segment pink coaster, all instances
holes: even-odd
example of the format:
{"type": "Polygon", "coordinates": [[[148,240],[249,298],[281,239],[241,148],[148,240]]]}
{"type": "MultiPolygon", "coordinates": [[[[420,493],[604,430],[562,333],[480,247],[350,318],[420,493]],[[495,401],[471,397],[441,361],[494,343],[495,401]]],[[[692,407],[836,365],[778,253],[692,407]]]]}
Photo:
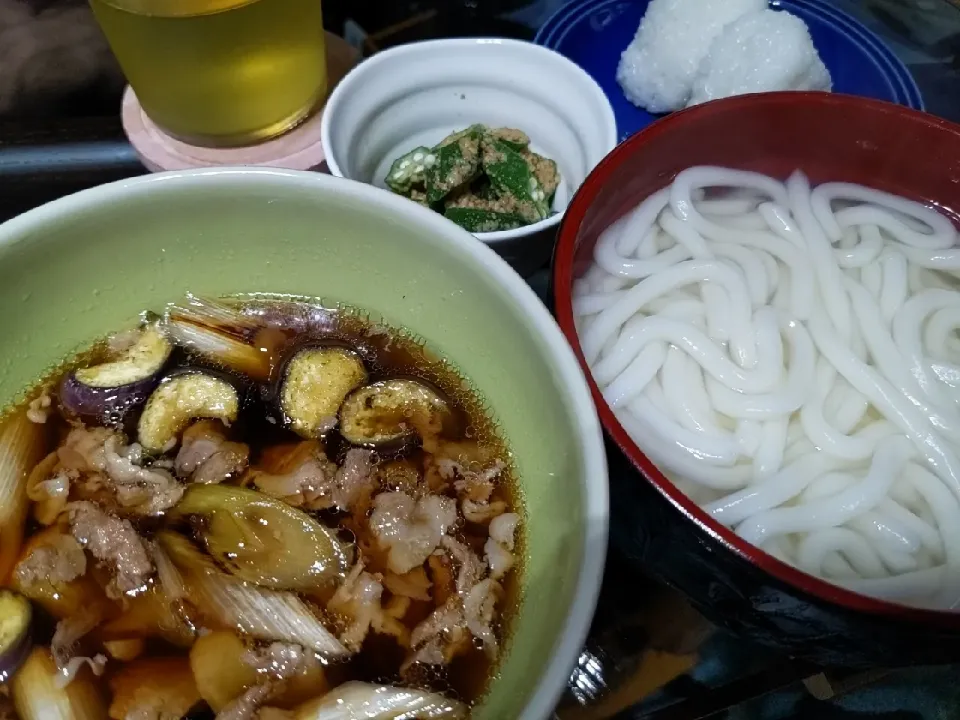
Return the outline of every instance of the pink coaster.
{"type": "Polygon", "coordinates": [[[303,170],[317,169],[323,163],[325,155],[321,143],[319,112],[305,122],[288,133],[257,145],[228,148],[208,148],[193,146],[169,136],[153,123],[142,109],[132,89],[128,86],[125,91],[122,106],[122,121],[124,130],[144,166],[152,172],[224,165],[258,165],[303,170]]]}
{"type": "MultiPolygon", "coordinates": [[[[317,112],[309,119],[286,134],[265,142],[250,146],[227,148],[210,148],[194,146],[171,137],[154,124],[142,109],[132,88],[128,86],[123,97],[121,114],[124,131],[144,166],[153,172],[225,165],[246,165],[278,167],[301,170],[326,170],[320,132],[322,110],[317,112]]],[[[327,33],[328,70],[331,90],[356,62],[357,57],[353,48],[340,38],[327,33]]]]}

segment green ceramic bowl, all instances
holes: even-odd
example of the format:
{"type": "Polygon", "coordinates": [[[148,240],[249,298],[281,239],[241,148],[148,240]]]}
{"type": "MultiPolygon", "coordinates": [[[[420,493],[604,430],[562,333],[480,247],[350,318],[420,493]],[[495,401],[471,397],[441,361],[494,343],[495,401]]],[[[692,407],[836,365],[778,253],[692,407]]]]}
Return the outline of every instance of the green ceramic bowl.
{"type": "Polygon", "coordinates": [[[606,467],[601,433],[587,386],[573,354],[550,315],[531,290],[494,252],[440,215],[373,187],[318,174],[239,168],[166,173],[106,185],[50,203],[0,226],[0,307],[3,313],[0,359],[0,407],[12,401],[50,367],[98,337],[132,323],[141,309],[159,307],[188,291],[208,295],[264,291],[315,296],[360,307],[424,337],[435,350],[455,363],[485,398],[515,455],[526,505],[527,556],[522,607],[498,677],[474,717],[485,719],[548,717],[566,681],[591,620],[604,563],[608,512],[606,467]]]}

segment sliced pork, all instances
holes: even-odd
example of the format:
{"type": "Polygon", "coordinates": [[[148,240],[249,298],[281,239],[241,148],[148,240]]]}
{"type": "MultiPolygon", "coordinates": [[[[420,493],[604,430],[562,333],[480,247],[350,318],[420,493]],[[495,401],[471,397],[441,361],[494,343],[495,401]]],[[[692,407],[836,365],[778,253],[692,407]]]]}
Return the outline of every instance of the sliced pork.
{"type": "Polygon", "coordinates": [[[349,649],[355,653],[359,650],[369,630],[382,613],[381,602],[383,587],[380,581],[365,570],[362,563],[357,563],[327,605],[328,610],[346,621],[346,627],[339,637],[340,641],[349,649]]]}
{"type": "Polygon", "coordinates": [[[175,469],[178,476],[196,483],[215,484],[240,475],[247,469],[249,457],[249,447],[242,443],[228,441],[227,430],[221,422],[214,420],[201,420],[185,430],[182,437],[181,446],[175,461],[175,469]]]}
{"type": "Polygon", "coordinates": [[[109,595],[116,598],[143,589],[154,568],[143,541],[129,520],[123,520],[108,514],[91,502],[83,501],[68,504],[71,531],[76,540],[96,558],[111,568],[114,576],[106,588],[109,595]]]}
{"type": "Polygon", "coordinates": [[[429,495],[417,500],[403,492],[385,492],[376,496],[373,501],[373,511],[370,518],[370,526],[380,545],[388,550],[388,568],[393,572],[401,575],[424,563],[432,552],[437,548],[447,532],[456,522],[457,514],[455,500],[441,496],[429,495]]]}

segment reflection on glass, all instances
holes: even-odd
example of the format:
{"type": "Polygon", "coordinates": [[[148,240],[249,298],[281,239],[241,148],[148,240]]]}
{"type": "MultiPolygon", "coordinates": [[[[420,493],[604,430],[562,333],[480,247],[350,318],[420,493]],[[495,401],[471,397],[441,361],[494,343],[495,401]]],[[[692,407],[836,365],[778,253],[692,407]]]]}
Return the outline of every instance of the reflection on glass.
{"type": "Polygon", "coordinates": [[[327,79],[321,5],[319,0],[90,0],[91,6],[144,110],[156,124],[173,136],[195,144],[221,146],[248,144],[281,134],[303,120],[326,97],[327,79]]]}

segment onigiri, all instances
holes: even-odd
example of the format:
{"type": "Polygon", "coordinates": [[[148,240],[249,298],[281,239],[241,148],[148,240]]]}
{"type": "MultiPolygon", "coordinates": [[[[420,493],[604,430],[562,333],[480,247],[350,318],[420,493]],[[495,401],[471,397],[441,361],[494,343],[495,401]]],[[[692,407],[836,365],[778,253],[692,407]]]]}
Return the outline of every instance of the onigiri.
{"type": "Polygon", "coordinates": [[[746,15],[763,11],[767,6],[766,0],[652,0],[631,43],[622,54],[617,73],[617,79],[628,99],[633,103],[655,113],[682,109],[691,97],[692,86],[703,59],[711,48],[711,43],[727,25],[746,15]]]}
{"type": "Polygon", "coordinates": [[[830,91],[832,84],[830,74],[817,53],[806,25],[801,19],[787,12],[767,9],[757,13],[751,13],[727,25],[711,44],[709,51],[702,59],[687,106],[691,106],[714,99],[749,93],[789,90],[809,90],[830,91]]]}

